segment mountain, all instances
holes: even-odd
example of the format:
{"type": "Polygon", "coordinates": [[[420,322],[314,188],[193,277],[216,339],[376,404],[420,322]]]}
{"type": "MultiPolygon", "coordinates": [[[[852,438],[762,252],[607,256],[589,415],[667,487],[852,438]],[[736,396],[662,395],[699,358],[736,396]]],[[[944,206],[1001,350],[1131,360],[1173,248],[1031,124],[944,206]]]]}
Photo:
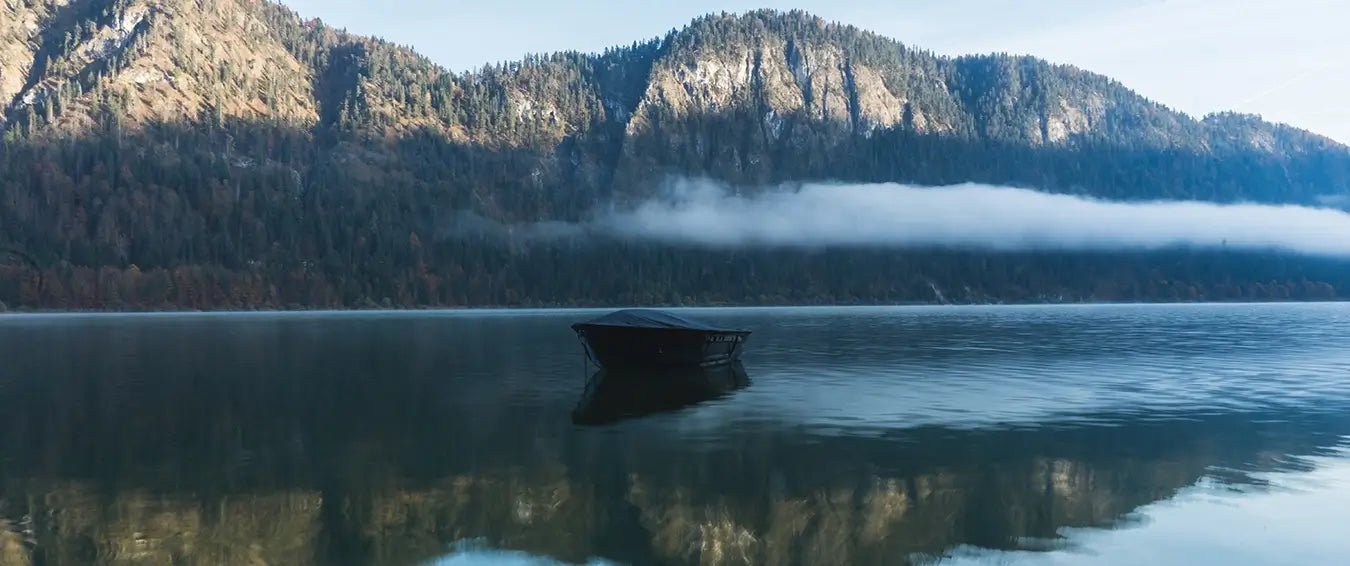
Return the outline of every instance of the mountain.
{"type": "Polygon", "coordinates": [[[1338,265],[1251,256],[1125,258],[1117,255],[978,254],[915,250],[885,254],[853,250],[811,255],[695,250],[620,242],[504,246],[483,236],[465,237],[467,221],[507,224],[587,220],[598,210],[627,207],[651,196],[672,175],[717,179],[743,190],[811,180],[940,184],[975,181],[1120,200],[1161,198],[1303,204],[1333,202],[1350,194],[1350,149],[1324,137],[1247,115],[1219,114],[1197,120],[1148,100],[1105,76],[1028,57],[997,55],[945,58],[866,31],[796,11],[708,15],[656,39],[591,54],[570,51],[453,74],[404,47],[302,19],[282,5],[258,0],[16,0],[0,6],[0,130],[0,245],[23,249],[44,269],[41,281],[18,266],[0,268],[0,302],[61,308],[345,306],[709,302],[1008,300],[1325,297],[1349,292],[1338,265]]]}

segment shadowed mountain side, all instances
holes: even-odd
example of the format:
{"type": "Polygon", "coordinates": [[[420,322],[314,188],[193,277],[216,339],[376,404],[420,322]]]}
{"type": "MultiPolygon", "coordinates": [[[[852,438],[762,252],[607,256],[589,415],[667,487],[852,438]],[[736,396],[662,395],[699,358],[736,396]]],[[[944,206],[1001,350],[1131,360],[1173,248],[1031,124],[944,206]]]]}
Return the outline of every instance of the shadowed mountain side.
{"type": "MultiPolygon", "coordinates": [[[[554,245],[536,243],[512,249],[491,238],[485,241],[447,243],[410,252],[384,249],[390,255],[419,257],[415,268],[393,265],[388,261],[357,264],[334,275],[322,273],[313,262],[282,262],[240,271],[198,264],[167,269],[62,267],[45,269],[44,307],[76,309],[130,309],[374,308],[378,307],[714,305],[723,304],[766,305],[1079,302],[1084,301],[1262,301],[1339,300],[1350,296],[1350,276],[1344,261],[1274,253],[1205,251],[996,253],[964,250],[901,250],[826,248],[815,250],[738,251],[628,243],[602,240],[554,245]]],[[[30,268],[0,265],[0,300],[15,308],[35,306],[39,280],[30,268]]]]}
{"type": "Polygon", "coordinates": [[[900,125],[872,130],[865,135],[822,135],[821,125],[805,115],[792,114],[775,117],[778,133],[770,135],[762,117],[744,109],[706,114],[693,118],[671,118],[661,129],[630,136],[615,182],[616,194],[638,200],[651,196],[666,177],[703,177],[725,181],[748,190],[792,182],[831,181],[860,183],[889,182],[934,186],[968,182],[1033,188],[1041,191],[1123,201],[1172,200],[1316,204],[1350,186],[1350,155],[1291,148],[1276,153],[1219,141],[1205,147],[1131,145],[1107,138],[1081,141],[1072,145],[1030,145],[1008,140],[971,138],[946,133],[918,132],[900,125]]]}
{"type": "MultiPolygon", "coordinates": [[[[809,254],[701,254],[675,248],[620,243],[620,263],[575,239],[531,236],[528,227],[510,222],[585,220],[658,193],[670,175],[694,173],[727,180],[746,191],[752,183],[813,179],[940,184],[968,181],[1034,186],[1049,191],[1128,199],[1175,197],[1268,202],[1308,201],[1350,176],[1341,162],[1313,154],[1257,154],[1235,160],[1181,150],[1138,150],[1121,147],[1033,147],[890,130],[810,152],[820,167],[787,148],[746,162],[726,136],[697,143],[704,152],[655,151],[674,142],[666,130],[628,139],[625,157],[608,151],[615,141],[577,133],[549,152],[454,142],[429,131],[388,142],[315,144],[322,134],[278,124],[228,120],[201,128],[154,123],[139,131],[112,131],[50,145],[10,145],[0,158],[6,205],[0,207],[0,239],[22,247],[42,265],[48,283],[38,303],[37,277],[21,272],[0,273],[0,300],[12,306],[63,308],[226,308],[541,305],[677,302],[820,302],[1045,301],[1052,297],[1151,300],[1231,298],[1214,285],[1301,285],[1305,273],[1317,273],[1318,261],[1280,260],[1301,267],[1262,274],[1224,254],[1184,257],[1189,272],[1223,270],[1221,278],[1152,275],[1175,268],[1176,258],[1166,255],[1100,284],[1137,288],[1165,281],[1181,291],[1097,293],[1093,261],[1073,254],[938,254],[913,250],[892,255],[913,284],[892,285],[863,264],[870,254],[839,251],[837,259],[812,258],[809,254]],[[866,291],[785,280],[821,262],[853,266],[845,273],[866,291]],[[968,268],[971,261],[1034,275],[1046,261],[1059,265],[1029,284],[1010,281],[1008,274],[968,268]],[[714,288],[676,280],[691,272],[725,272],[730,284],[714,288]],[[725,153],[731,164],[711,166],[703,157],[725,153]],[[767,278],[786,258],[795,268],[767,278]],[[496,226],[502,237],[484,237],[482,226],[496,226]],[[964,287],[983,291],[962,296],[964,287]],[[662,263],[678,259],[685,268],[662,263]]],[[[1238,292],[1233,299],[1296,298],[1296,291],[1238,292]]],[[[1320,299],[1343,294],[1334,271],[1311,280],[1340,290],[1315,294],[1320,299]]],[[[1126,253],[1118,261],[1126,265],[1136,262],[1126,253]]]]}
{"type": "MultiPolygon", "coordinates": [[[[21,247],[50,271],[52,285],[40,297],[23,282],[0,284],[6,303],[53,308],[230,308],[275,307],[563,304],[680,295],[703,301],[698,290],[658,284],[624,296],[518,288],[535,273],[489,247],[454,240],[466,213],[509,225],[579,221],[652,197],[668,178],[702,177],[726,182],[744,191],[806,181],[899,182],[926,185],[977,182],[1128,201],[1159,199],[1341,205],[1350,190],[1350,150],[1326,138],[1249,116],[1223,113],[1196,120],[1148,100],[1104,76],[1031,58],[990,55],[948,58],[798,11],[708,15],[662,37],[594,54],[544,54],[455,76],[404,47],[327,27],[273,3],[236,0],[92,0],[63,8],[44,3],[5,5],[0,27],[0,100],[5,138],[0,157],[0,244],[21,247]]],[[[558,260],[578,275],[596,268],[589,258],[558,260]]],[[[813,301],[849,300],[841,289],[813,292],[813,301]]],[[[743,285],[727,293],[753,303],[758,293],[743,285]]],[[[964,273],[944,289],[982,281],[964,273]]]]}

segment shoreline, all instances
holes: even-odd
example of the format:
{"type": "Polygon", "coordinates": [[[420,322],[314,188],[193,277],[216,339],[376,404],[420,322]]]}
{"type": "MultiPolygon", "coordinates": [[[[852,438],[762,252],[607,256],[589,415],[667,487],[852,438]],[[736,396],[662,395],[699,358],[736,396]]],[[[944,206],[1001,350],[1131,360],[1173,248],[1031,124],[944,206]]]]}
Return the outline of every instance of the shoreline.
{"type": "Polygon", "coordinates": [[[1248,305],[1335,304],[1350,303],[1350,298],[1324,300],[1214,301],[1083,301],[992,303],[942,303],[930,302],[799,304],[710,304],[688,305],[657,304],[651,305],[604,305],[478,306],[467,307],[457,306],[398,307],[384,308],[268,308],[246,309],[143,309],[127,310],[105,309],[12,309],[0,312],[0,318],[47,316],[138,316],[165,315],[207,315],[228,316],[251,315],[350,314],[523,313],[531,312],[608,311],[635,308],[674,310],[876,309],[895,308],[970,308],[991,307],[1014,308],[1046,307],[1139,306],[1226,306],[1248,305]]]}

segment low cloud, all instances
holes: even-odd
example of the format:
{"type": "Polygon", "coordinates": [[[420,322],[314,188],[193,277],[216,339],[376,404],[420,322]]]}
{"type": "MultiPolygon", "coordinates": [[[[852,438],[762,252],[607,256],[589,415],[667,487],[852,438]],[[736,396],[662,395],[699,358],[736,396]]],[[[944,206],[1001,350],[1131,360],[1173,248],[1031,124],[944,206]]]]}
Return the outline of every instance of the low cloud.
{"type": "Polygon", "coordinates": [[[1206,248],[1275,249],[1315,255],[1350,256],[1350,213],[1328,208],[1242,204],[1228,205],[1191,201],[1113,202],[1013,188],[971,184],[937,187],[920,187],[897,184],[809,184],[740,196],[713,182],[681,181],[661,196],[628,211],[612,213],[587,226],[585,232],[598,232],[621,238],[722,247],[810,247],[833,246],[954,247],[1010,251],[1033,250],[1115,250],[1189,247],[1206,248]]]}

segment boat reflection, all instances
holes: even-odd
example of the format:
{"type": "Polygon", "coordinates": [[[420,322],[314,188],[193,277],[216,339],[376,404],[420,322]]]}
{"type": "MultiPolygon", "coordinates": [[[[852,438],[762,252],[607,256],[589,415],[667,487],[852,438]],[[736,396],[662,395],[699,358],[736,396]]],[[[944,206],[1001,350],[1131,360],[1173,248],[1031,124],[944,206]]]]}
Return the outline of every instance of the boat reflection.
{"type": "Polygon", "coordinates": [[[600,370],[591,376],[579,401],[572,413],[572,423],[579,425],[593,426],[610,424],[660,413],[676,411],[725,396],[750,384],[748,375],[742,364],[738,361],[728,364],[699,368],[628,370],[600,370]]]}

